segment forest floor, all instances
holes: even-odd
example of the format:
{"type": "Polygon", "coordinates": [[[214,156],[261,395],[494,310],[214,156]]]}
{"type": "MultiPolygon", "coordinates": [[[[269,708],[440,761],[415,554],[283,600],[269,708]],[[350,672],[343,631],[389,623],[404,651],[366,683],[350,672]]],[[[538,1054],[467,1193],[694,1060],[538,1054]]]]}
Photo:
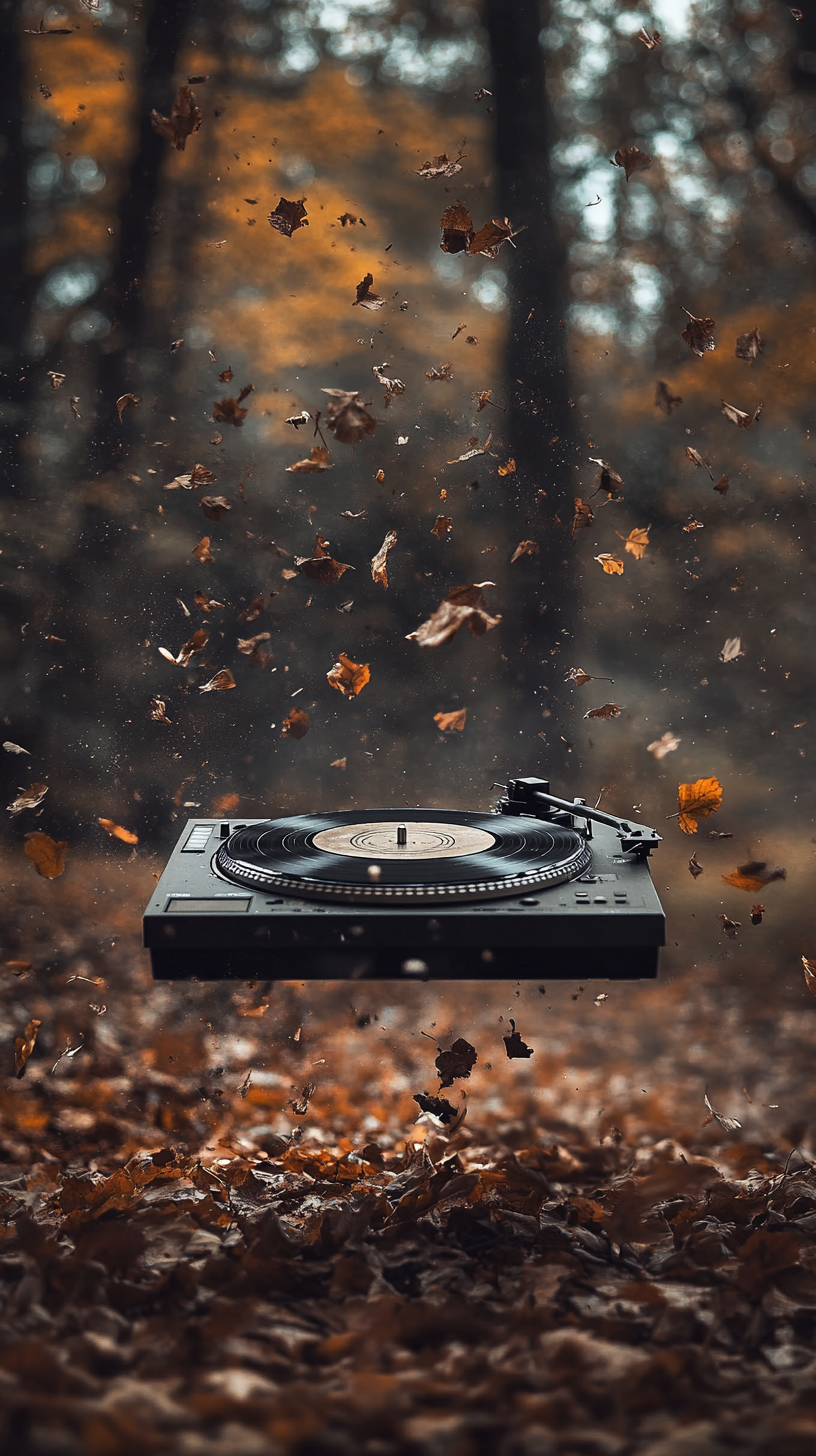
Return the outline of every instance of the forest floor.
{"type": "Polygon", "coordinates": [[[133,1456],[169,1452],[192,1456],[698,1456],[811,1456],[816,1447],[816,1164],[809,1136],[812,1002],[786,966],[788,986],[738,985],[724,960],[647,985],[428,987],[154,984],[138,941],[138,899],[151,888],[151,866],[130,875],[98,864],[49,884],[6,863],[3,888],[17,927],[4,938],[0,1014],[7,1069],[0,1095],[0,1444],[16,1456],[133,1456]],[[441,1090],[434,1059],[460,1037],[477,1053],[470,1075],[441,1090]],[[415,1093],[450,1099],[453,1121],[418,1115],[415,1093]],[[511,1061],[505,1050],[511,1014],[533,1055],[511,1061]],[[34,1048],[15,1077],[14,1043],[36,1021],[34,1048]],[[706,1116],[705,1084],[718,1114],[706,1116]]]}

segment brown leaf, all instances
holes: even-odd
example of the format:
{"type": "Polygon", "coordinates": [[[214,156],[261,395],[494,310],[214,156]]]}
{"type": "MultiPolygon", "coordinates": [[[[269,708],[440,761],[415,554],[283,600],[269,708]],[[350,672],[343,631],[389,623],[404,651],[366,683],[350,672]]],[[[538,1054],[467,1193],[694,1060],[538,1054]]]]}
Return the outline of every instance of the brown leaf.
{"type": "Polygon", "coordinates": [[[608,703],[594,710],[590,710],[584,714],[585,719],[595,719],[610,720],[619,717],[623,709],[617,704],[608,703]]]}
{"type": "Polygon", "coordinates": [[[540,550],[539,543],[531,540],[523,540],[518,543],[511,557],[511,564],[518,560],[521,556],[533,556],[538,555],[540,550]]]}
{"type": "Polygon", "coordinates": [[[731,874],[722,877],[724,881],[735,888],[755,893],[772,882],[786,879],[786,869],[778,867],[771,870],[765,861],[752,861],[739,866],[731,874]]]}
{"type": "Polygon", "coordinates": [[[624,564],[622,560],[610,553],[602,553],[594,558],[601,565],[604,572],[608,574],[623,574],[624,570],[624,564]]]}
{"type": "Polygon", "coordinates": [[[449,534],[452,526],[452,517],[438,515],[431,529],[431,533],[435,535],[440,539],[449,534]]]}
{"type": "Polygon", "coordinates": [[[299,740],[303,738],[309,730],[310,720],[307,712],[296,707],[293,707],[282,723],[281,731],[282,736],[299,740]]]}
{"type": "Polygon", "coordinates": [[[492,259],[497,257],[503,243],[510,240],[517,235],[506,217],[502,219],[493,219],[483,225],[467,244],[467,252],[472,255],[482,255],[492,259]]]}
{"type": "MultiPolygon", "coordinates": [[[[201,589],[196,589],[194,593],[194,604],[198,609],[208,613],[213,608],[224,609],[224,604],[219,602],[214,599],[205,591],[201,589]]],[[[245,612],[238,615],[240,620],[252,620],[255,618],[245,617],[245,612]]],[[[263,597],[259,599],[261,604],[258,610],[259,611],[255,613],[256,617],[263,608],[263,597]]]]}
{"type": "Polygon", "coordinates": [[[578,668],[570,668],[564,682],[571,682],[580,687],[593,680],[602,680],[614,682],[612,678],[595,677],[578,668]]]}
{"type": "Polygon", "coordinates": [[[154,108],[151,112],[151,122],[154,129],[162,136],[173,143],[177,150],[184,152],[187,138],[199,130],[203,121],[203,114],[197,105],[192,91],[188,85],[182,85],[172,105],[169,117],[165,117],[154,108]]]}
{"type": "Polygon", "coordinates": [[[685,452],[687,459],[697,468],[702,468],[707,471],[711,480],[715,479],[714,478],[709,461],[704,457],[693,447],[687,446],[685,452]]]}
{"type": "Polygon", "coordinates": [[[671,415],[673,411],[683,403],[682,397],[672,394],[669,386],[662,380],[658,380],[656,384],[654,405],[667,415],[671,415]]]}
{"type": "Polygon", "coordinates": [[[236,399],[229,397],[215,402],[213,406],[213,419],[220,423],[230,423],[236,427],[241,427],[248,412],[248,408],[243,408],[236,399]]]}
{"type": "Polygon", "coordinates": [[[511,1059],[529,1059],[534,1053],[534,1049],[525,1044],[516,1028],[514,1019],[508,1019],[512,1031],[503,1036],[507,1057],[511,1059]]]}
{"type": "Polygon", "coordinates": [[[213,677],[205,684],[199,686],[199,692],[225,691],[236,688],[236,683],[232,673],[229,669],[222,669],[215,673],[213,677]]]}
{"type": "Polygon", "coordinates": [[[389,406],[391,398],[396,397],[405,393],[405,384],[397,378],[390,378],[386,373],[389,367],[388,363],[386,362],[381,365],[372,367],[372,371],[378,383],[386,389],[385,400],[385,407],[389,406]]]}
{"type": "Polygon", "coordinates": [[[309,457],[298,461],[286,468],[287,473],[321,473],[333,468],[333,465],[328,464],[329,452],[327,448],[319,446],[312,446],[309,457]]]}
{"type": "Polygon", "coordinates": [[[512,474],[516,472],[516,465],[515,461],[511,456],[505,464],[498,467],[498,475],[503,477],[512,474]]]}
{"type": "Polygon", "coordinates": [[[196,463],[190,472],[176,477],[170,484],[165,486],[165,490],[176,489],[180,487],[184,489],[193,489],[216,483],[216,475],[202,464],[196,463]]]}
{"type": "Polygon", "coordinates": [[[689,320],[681,336],[695,354],[702,358],[705,352],[714,350],[715,346],[713,334],[716,325],[713,319],[706,317],[697,318],[681,305],[689,320]]]}
{"type": "Polygon", "coordinates": [[[185,668],[190,664],[193,655],[202,651],[208,642],[209,636],[209,628],[205,626],[197,629],[192,636],[180,649],[176,657],[167,649],[159,646],[158,651],[165,659],[178,666],[185,668]]]}
{"type": "Polygon", "coordinates": [[[23,792],[6,807],[11,814],[17,814],[27,809],[35,808],[41,803],[48,791],[48,785],[41,783],[34,783],[27,792],[23,792]]]}
{"type": "Polygon", "coordinates": [[[434,715],[434,721],[442,732],[463,731],[466,721],[467,709],[463,708],[446,713],[440,712],[434,715]]]}
{"type": "MultiPolygon", "coordinates": [[[[716,1111],[713,1107],[708,1097],[707,1088],[704,1093],[704,1101],[710,1115],[725,1132],[733,1132],[739,1130],[742,1125],[738,1120],[726,1117],[716,1111]]],[[[727,917],[717,917],[722,921],[727,917]]]]}
{"type": "Polygon", "coordinates": [[[301,1117],[305,1116],[308,1112],[310,1101],[316,1090],[316,1083],[310,1082],[303,1087],[299,1097],[288,1102],[288,1106],[295,1116],[301,1117]]]}
{"type": "Polygon", "coordinates": [[[65,852],[68,847],[67,842],[57,842],[41,831],[35,831],[26,837],[24,853],[31,861],[40,876],[49,879],[59,877],[65,870],[65,852]]]}
{"type": "Polygon", "coordinates": [[[636,147],[629,148],[619,148],[615,153],[612,165],[624,169],[628,185],[631,175],[636,172],[647,169],[652,165],[653,158],[636,147]]]}
{"type": "Polygon", "coordinates": [[[724,496],[728,491],[729,485],[729,481],[726,474],[722,474],[713,487],[715,491],[724,496]]]}
{"type": "Polygon", "coordinates": [[[342,652],[338,654],[339,659],[327,674],[327,680],[332,688],[340,691],[348,698],[356,697],[368,683],[370,679],[370,669],[368,664],[357,664],[342,652]]]}
{"type": "Polygon", "coordinates": [[[449,460],[447,464],[466,462],[478,456],[488,453],[490,444],[492,439],[492,434],[489,434],[484,446],[480,447],[475,437],[471,442],[471,448],[453,460],[449,460]]]}
{"type": "Polygon", "coordinates": [[[693,878],[695,879],[704,873],[704,868],[698,863],[697,856],[698,851],[695,851],[688,862],[688,868],[693,878]]]}
{"type": "Polygon", "coordinates": [[[267,217],[271,227],[285,237],[291,238],[294,231],[302,227],[309,225],[305,207],[305,198],[295,201],[291,201],[281,197],[274,211],[267,217]]]}
{"type": "Polygon", "coordinates": [[[166,714],[166,704],[161,698],[156,696],[151,699],[150,708],[150,720],[171,724],[172,720],[169,719],[166,714]]]}
{"type": "Polygon", "coordinates": [[[395,546],[397,539],[397,534],[396,530],[389,530],[386,535],[382,545],[371,561],[371,574],[374,581],[387,589],[388,585],[387,562],[388,553],[395,546]]]}
{"type": "Polygon", "coordinates": [[[16,1077],[20,1079],[24,1076],[27,1062],[33,1051],[37,1038],[38,1031],[42,1023],[37,1019],[30,1019],[26,1025],[23,1035],[15,1038],[14,1045],[16,1077]]]}
{"type": "Polygon", "coordinates": [[[342,758],[331,762],[330,766],[340,770],[345,771],[347,767],[347,757],[342,758]]]}
{"type": "Polygon", "coordinates": [[[594,513],[589,504],[583,501],[579,496],[574,499],[574,515],[571,533],[571,538],[574,538],[577,530],[589,527],[594,518],[594,513]]]}
{"type": "Polygon", "coordinates": [[[649,544],[649,533],[651,526],[644,528],[635,528],[630,531],[628,537],[624,537],[616,531],[616,535],[625,542],[625,552],[632,554],[638,561],[642,558],[649,544]]]}
{"type": "Polygon", "coordinates": [[[218,374],[219,382],[231,382],[234,376],[231,366],[218,374]]]}
{"type": "Polygon", "coordinates": [[[373,291],[373,275],[369,271],[356,286],[356,298],[352,306],[361,306],[369,310],[376,311],[385,305],[385,299],[373,291]]]}
{"type": "Polygon", "coordinates": [[[721,399],[721,413],[740,428],[748,430],[760,418],[762,410],[762,404],[758,405],[752,414],[743,411],[721,399]]]}
{"type": "Polygon", "coordinates": [[[679,826],[684,833],[690,834],[698,833],[698,820],[707,818],[721,807],[723,790],[717,778],[713,777],[701,779],[689,784],[680,784],[678,788],[679,826]]]}
{"type": "Polygon", "coordinates": [[[455,1078],[469,1078],[472,1068],[478,1060],[476,1049],[460,1036],[447,1051],[439,1049],[435,1062],[440,1081],[440,1090],[452,1085],[455,1078]]]}
{"type": "Polygon", "coordinates": [[[750,917],[752,925],[759,925],[763,923],[763,917],[766,912],[766,908],[763,904],[755,903],[751,907],[750,917]]]}
{"type": "Polygon", "coordinates": [[[47,373],[47,377],[49,378],[52,390],[58,390],[66,380],[66,375],[57,371],[49,370],[47,373]]]}
{"type": "Polygon", "coordinates": [[[699,530],[704,529],[704,523],[698,520],[692,520],[682,527],[682,529],[686,534],[695,535],[699,530]]]}
{"type": "Polygon", "coordinates": [[[812,995],[816,996],[816,959],[811,959],[802,955],[801,958],[806,986],[812,995]]]}
{"type": "Polygon", "coordinates": [[[427,1113],[434,1117],[440,1122],[447,1126],[459,1116],[459,1109],[452,1104],[446,1099],[430,1095],[426,1093],[413,1094],[413,1099],[419,1106],[422,1113],[427,1113]]]}
{"type": "Polygon", "coordinates": [[[357,443],[373,433],[376,426],[376,421],[358,399],[358,391],[349,391],[325,387],[322,391],[330,397],[327,409],[327,426],[343,444],[357,443]]]}
{"type": "Polygon", "coordinates": [[[425,622],[406,638],[424,647],[438,646],[455,638],[460,628],[466,623],[473,635],[479,636],[496,627],[501,622],[501,616],[492,617],[486,612],[487,602],[482,593],[482,588],[496,585],[491,582],[469,584],[454,588],[425,622]]]}
{"type": "Polygon", "coordinates": [[[200,498],[199,505],[206,517],[216,523],[220,521],[225,514],[231,510],[231,505],[225,496],[205,496],[200,498]]]}
{"type": "Polygon", "coordinates": [[[272,635],[268,632],[261,632],[248,639],[237,638],[237,650],[244,655],[252,655],[260,644],[269,640],[272,635]]]}
{"type": "Polygon", "coordinates": [[[606,460],[590,457],[591,462],[599,465],[599,471],[596,477],[596,491],[605,491],[610,499],[619,493],[624,483],[622,479],[606,460]]]}
{"type": "Polygon", "coordinates": [[[442,176],[450,179],[462,170],[461,164],[465,154],[460,151],[455,159],[451,160],[446,154],[441,154],[437,157],[423,163],[419,169],[415,169],[415,175],[425,178],[433,179],[442,176]]]}
{"type": "Polygon", "coordinates": [[[445,380],[449,381],[453,379],[452,370],[452,363],[448,362],[442,364],[436,368],[432,368],[425,372],[426,378],[435,381],[445,380]]]}
{"type": "Polygon", "coordinates": [[[742,923],[731,920],[726,914],[719,914],[717,919],[722,931],[726,938],[733,939],[737,939],[737,931],[740,927],[742,923]]]}
{"type": "Polygon", "coordinates": [[[660,32],[655,29],[651,35],[643,26],[637,34],[637,38],[644,44],[649,51],[657,47],[661,44],[662,37],[660,32]]]}
{"type": "Polygon", "coordinates": [[[112,820],[104,818],[99,818],[98,822],[110,835],[125,843],[134,845],[140,841],[138,835],[117,824],[112,820]]]}
{"type": "Polygon", "coordinates": [[[441,218],[440,225],[442,232],[440,248],[447,253],[454,254],[467,250],[469,244],[475,236],[472,220],[464,204],[456,203],[446,209],[441,218]]]}
{"type": "Polygon", "coordinates": [[[116,408],[118,412],[120,423],[122,422],[123,413],[124,409],[130,406],[136,407],[141,401],[141,397],[133,393],[125,393],[116,400],[116,408]]]}
{"type": "Polygon", "coordinates": [[[753,363],[764,349],[764,340],[760,337],[759,329],[755,328],[749,332],[742,334],[737,338],[735,352],[737,358],[753,363]]]}
{"type": "Polygon", "coordinates": [[[329,542],[325,540],[318,534],[316,540],[315,555],[311,558],[295,558],[295,564],[301,574],[322,584],[334,584],[348,570],[353,568],[332,558],[328,551],[329,542]]]}

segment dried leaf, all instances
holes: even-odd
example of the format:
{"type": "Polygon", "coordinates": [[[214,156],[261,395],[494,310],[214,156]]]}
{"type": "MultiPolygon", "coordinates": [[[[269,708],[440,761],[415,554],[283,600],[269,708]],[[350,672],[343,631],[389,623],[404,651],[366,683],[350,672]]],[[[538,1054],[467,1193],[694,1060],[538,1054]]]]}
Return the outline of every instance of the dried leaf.
{"type": "Polygon", "coordinates": [[[343,756],[343,758],[330,762],[330,767],[336,768],[340,770],[345,771],[347,767],[347,758],[343,756]]]}
{"type": "Polygon", "coordinates": [[[438,515],[431,529],[431,533],[436,535],[439,540],[449,534],[452,526],[452,517],[438,515]]]}
{"type": "Polygon", "coordinates": [[[34,783],[27,792],[21,792],[19,796],[7,806],[9,812],[16,815],[24,810],[35,808],[41,803],[48,791],[48,785],[41,783],[34,783]]]}
{"type": "Polygon", "coordinates": [[[328,552],[328,547],[330,543],[318,534],[316,540],[315,555],[311,558],[295,558],[295,564],[301,574],[322,584],[335,584],[347,570],[354,568],[333,559],[328,552]]]}
{"type": "Polygon", "coordinates": [[[460,151],[455,159],[451,160],[446,154],[441,154],[437,157],[423,163],[421,167],[415,170],[415,175],[425,178],[433,179],[439,177],[451,178],[462,170],[461,164],[465,154],[460,151]]]}
{"type": "Polygon", "coordinates": [[[386,535],[382,545],[370,563],[372,579],[387,589],[388,585],[387,562],[388,553],[395,546],[397,539],[397,534],[396,530],[389,530],[386,535]]]}
{"type": "Polygon", "coordinates": [[[442,236],[440,243],[441,250],[451,254],[466,251],[475,234],[472,221],[466,207],[461,203],[456,203],[446,209],[440,221],[442,236]]]}
{"type": "Polygon", "coordinates": [[[574,515],[571,533],[571,538],[574,538],[577,530],[589,527],[594,518],[594,513],[589,504],[583,501],[579,496],[574,499],[574,515]]]}
{"type": "Polygon", "coordinates": [[[764,349],[764,340],[760,337],[759,329],[755,328],[737,337],[735,353],[737,358],[753,363],[764,349]]]}
{"type": "Polygon", "coordinates": [[[740,428],[748,430],[760,418],[762,411],[762,403],[758,405],[752,414],[743,411],[721,399],[721,413],[740,428]]]}
{"type": "Polygon", "coordinates": [[[443,600],[429,619],[407,637],[424,647],[438,646],[455,638],[460,628],[466,623],[473,635],[479,636],[496,627],[501,622],[501,616],[492,617],[486,612],[487,602],[482,593],[483,588],[496,585],[491,582],[469,584],[455,588],[443,600]]]}
{"type": "Polygon", "coordinates": [[[596,491],[605,491],[610,499],[619,493],[624,483],[622,479],[606,460],[589,456],[591,462],[599,465],[599,471],[596,477],[596,491]]]}
{"type": "Polygon", "coordinates": [[[752,925],[759,925],[763,923],[763,917],[766,912],[766,907],[762,904],[755,903],[751,907],[750,918],[752,925]]]}
{"type": "Polygon", "coordinates": [[[729,481],[726,474],[722,474],[713,487],[715,491],[724,496],[728,491],[729,485],[729,481]]]}
{"type": "Polygon", "coordinates": [[[769,884],[786,878],[786,869],[778,867],[771,870],[765,861],[751,861],[737,867],[731,874],[722,877],[726,883],[735,888],[755,893],[769,884]]]}
{"type": "Polygon", "coordinates": [[[622,709],[620,705],[608,703],[594,710],[590,710],[584,714],[584,719],[595,719],[610,720],[621,716],[622,709]]]}
{"type": "Polygon", "coordinates": [[[644,26],[637,32],[637,38],[644,44],[649,51],[657,47],[661,44],[662,37],[660,32],[656,30],[650,35],[644,26]]]}
{"type": "Polygon", "coordinates": [[[593,680],[600,680],[614,682],[613,679],[605,677],[595,677],[587,673],[580,668],[570,668],[564,682],[570,682],[580,687],[593,680]]]}
{"type": "Polygon", "coordinates": [[[706,317],[697,318],[681,305],[689,320],[681,336],[695,354],[702,358],[705,352],[714,350],[715,344],[713,333],[716,325],[713,319],[706,317]]]}
{"type": "Polygon", "coordinates": [[[286,468],[287,473],[320,473],[335,468],[328,463],[329,453],[328,448],[317,446],[312,446],[309,457],[298,461],[286,468]]]}
{"type": "Polygon", "coordinates": [[[51,384],[52,390],[58,390],[66,380],[66,375],[57,371],[49,370],[47,374],[51,384]]]}
{"type": "Polygon", "coordinates": [[[477,456],[483,455],[488,453],[490,444],[492,439],[492,434],[489,434],[484,446],[481,448],[475,440],[471,442],[472,447],[458,457],[447,462],[449,464],[459,463],[468,461],[477,456]]]}
{"type": "Polygon", "coordinates": [[[192,553],[201,564],[215,564],[215,558],[210,549],[210,537],[204,535],[193,550],[192,553]]]}
{"type": "Polygon", "coordinates": [[[512,1031],[503,1036],[507,1057],[511,1059],[529,1059],[534,1053],[534,1049],[525,1044],[521,1038],[520,1034],[516,1029],[516,1025],[514,1019],[508,1019],[512,1031]]]}
{"type": "Polygon", "coordinates": [[[443,1124],[448,1125],[459,1116],[459,1110],[446,1099],[430,1095],[426,1093],[413,1094],[413,1099],[419,1106],[422,1113],[430,1114],[443,1124]]]}
{"type": "Polygon", "coordinates": [[[680,784],[678,790],[679,826],[684,833],[691,834],[698,833],[698,820],[708,818],[721,807],[723,790],[717,778],[713,777],[701,779],[689,784],[680,784]]]}
{"type": "Polygon", "coordinates": [[[42,831],[35,831],[26,837],[24,853],[31,861],[40,876],[49,879],[57,878],[65,871],[65,852],[68,847],[67,842],[56,841],[42,831]]]}
{"type": "Polygon", "coordinates": [[[230,423],[236,427],[241,427],[249,410],[241,406],[238,400],[230,397],[214,402],[212,419],[220,423],[230,423]]]}
{"type": "Polygon", "coordinates": [[[285,423],[291,425],[298,431],[301,424],[309,423],[312,417],[308,410],[303,409],[300,414],[286,418],[285,423]]]}
{"type": "Polygon", "coordinates": [[[600,563],[604,572],[608,574],[623,574],[624,570],[624,564],[622,560],[610,553],[601,553],[593,559],[600,563]]]}
{"type": "Polygon", "coordinates": [[[688,868],[694,879],[695,879],[704,873],[704,868],[698,863],[697,856],[698,851],[695,851],[688,862],[688,868]]]}
{"type": "Polygon", "coordinates": [[[373,366],[372,371],[378,383],[386,389],[385,400],[385,407],[389,406],[392,397],[396,397],[405,393],[405,384],[397,378],[390,378],[385,372],[389,367],[387,362],[379,366],[373,366]]]}
{"type": "Polygon", "coordinates": [[[653,158],[636,147],[629,148],[619,148],[615,153],[612,165],[624,169],[628,185],[632,173],[647,169],[652,165],[653,158]]]}
{"type": "Polygon", "coordinates": [[[339,659],[327,674],[327,680],[331,687],[341,692],[348,698],[356,697],[368,683],[371,675],[369,665],[355,663],[345,653],[338,653],[339,659]]]}
{"type": "MultiPolygon", "coordinates": [[[[713,1107],[709,1099],[706,1088],[704,1095],[704,1101],[710,1115],[719,1125],[725,1132],[733,1132],[739,1130],[742,1125],[738,1120],[726,1117],[716,1111],[713,1107]]],[[[723,920],[726,917],[718,917],[723,920]]]]}
{"type": "Polygon", "coordinates": [[[327,423],[328,427],[342,443],[357,443],[373,433],[377,423],[358,399],[358,391],[349,391],[332,388],[324,388],[321,392],[330,396],[327,411],[328,418],[327,423]]]}
{"type": "Polygon", "coordinates": [[[168,724],[173,722],[166,716],[166,704],[161,698],[156,696],[151,699],[150,706],[150,716],[151,720],[168,724]]]}
{"type": "Polygon", "coordinates": [[[516,472],[516,463],[515,461],[511,456],[504,465],[500,465],[497,472],[499,476],[506,476],[516,472]]]}
{"type": "MultiPolygon", "coordinates": [[[[197,608],[207,613],[214,608],[223,609],[225,604],[219,602],[210,596],[209,593],[201,589],[196,589],[194,593],[194,603],[197,608]]],[[[247,607],[246,612],[239,613],[239,620],[254,620],[254,617],[250,617],[245,614],[251,609],[247,607]]],[[[263,598],[259,598],[260,605],[254,615],[257,616],[263,608],[263,598]]]]}
{"type": "Polygon", "coordinates": [[[816,996],[816,959],[811,959],[802,955],[801,959],[805,980],[806,987],[810,991],[812,995],[816,996]]]}
{"type": "Polygon", "coordinates": [[[681,739],[670,731],[666,731],[661,738],[654,741],[647,747],[647,751],[653,754],[656,760],[661,760],[669,753],[676,750],[679,746],[681,739]]]}
{"type": "Polygon", "coordinates": [[[23,1035],[15,1038],[14,1045],[16,1077],[20,1079],[24,1076],[27,1062],[33,1051],[41,1024],[41,1020],[31,1018],[26,1025],[23,1035]]]}
{"type": "Polygon", "coordinates": [[[175,477],[173,482],[164,489],[171,489],[180,487],[186,489],[195,489],[207,485],[212,485],[217,481],[214,473],[200,463],[196,463],[189,473],[175,477]]]}
{"type": "Polygon", "coordinates": [[[282,736],[298,740],[303,738],[309,730],[310,720],[307,712],[296,707],[293,707],[282,723],[281,730],[282,736]]]}
{"type": "Polygon", "coordinates": [[[452,368],[452,363],[448,362],[442,364],[436,368],[432,368],[425,372],[426,378],[433,381],[445,380],[449,381],[453,379],[452,368]]]}
{"type": "Polygon", "coordinates": [[[440,712],[434,715],[434,721],[442,732],[463,731],[466,721],[467,709],[463,708],[446,713],[440,712]]]}
{"type": "Polygon", "coordinates": [[[386,301],[382,296],[373,291],[373,275],[369,271],[356,286],[356,298],[352,306],[361,306],[369,310],[376,311],[383,307],[386,301]]]}
{"type": "Polygon", "coordinates": [[[151,122],[154,129],[162,136],[173,143],[177,150],[184,152],[187,138],[199,130],[203,121],[203,113],[197,105],[192,91],[188,85],[182,85],[172,105],[169,117],[165,117],[154,108],[151,112],[151,122]]]}
{"type": "Polygon", "coordinates": [[[651,526],[644,528],[633,528],[627,537],[622,536],[621,533],[615,532],[625,543],[625,552],[630,553],[638,560],[642,558],[649,544],[649,533],[651,526]]]}
{"type": "Polygon", "coordinates": [[[740,637],[727,638],[719,656],[720,660],[725,663],[736,659],[744,654],[741,649],[741,641],[740,637]]]}
{"type": "Polygon", "coordinates": [[[686,534],[695,535],[699,530],[704,529],[704,523],[696,519],[690,521],[681,528],[686,534]]]}
{"type": "Polygon", "coordinates": [[[231,503],[223,496],[204,496],[199,499],[199,505],[206,517],[216,523],[220,521],[225,514],[231,510],[231,503]]]}
{"type": "Polygon", "coordinates": [[[503,219],[495,218],[483,225],[467,244],[467,252],[472,255],[481,255],[493,259],[497,257],[503,243],[511,240],[520,230],[514,230],[507,217],[503,219]]]}
{"type": "Polygon", "coordinates": [[[229,669],[222,669],[215,673],[213,677],[205,684],[199,686],[199,692],[225,691],[236,688],[236,682],[233,675],[229,669]]]}
{"type": "Polygon", "coordinates": [[[178,666],[185,668],[189,665],[194,654],[201,652],[207,644],[209,637],[209,628],[205,626],[197,629],[192,636],[180,649],[178,655],[174,656],[167,648],[159,647],[158,651],[165,659],[178,666]]]}
{"type": "Polygon", "coordinates": [[[655,406],[668,416],[683,403],[682,397],[673,394],[664,380],[657,380],[655,391],[655,406]]]}
{"type": "Polygon", "coordinates": [[[702,468],[707,471],[711,480],[715,479],[710,464],[707,458],[702,456],[694,447],[687,446],[685,452],[687,459],[697,468],[702,468]]]}
{"type": "Polygon", "coordinates": [[[478,1060],[476,1049],[460,1036],[447,1051],[439,1049],[435,1062],[440,1081],[440,1090],[452,1085],[455,1078],[469,1078],[472,1068],[478,1060]]]}
{"type": "Polygon", "coordinates": [[[127,844],[134,845],[139,842],[139,838],[136,834],[117,824],[112,820],[104,818],[99,818],[98,822],[110,835],[127,844]]]}
{"type": "Polygon", "coordinates": [[[305,198],[293,201],[281,197],[274,211],[267,217],[271,227],[285,237],[291,238],[294,231],[302,227],[309,225],[305,207],[305,198]]]}
{"type": "Polygon", "coordinates": [[[17,744],[10,741],[4,741],[2,745],[4,751],[17,755],[23,755],[31,756],[29,751],[17,744]]]}
{"type": "Polygon", "coordinates": [[[141,402],[141,396],[131,393],[125,393],[116,400],[116,408],[119,416],[120,424],[122,420],[124,409],[130,406],[135,407],[141,402]]]}
{"type": "Polygon", "coordinates": [[[540,550],[539,543],[531,540],[523,540],[518,543],[510,559],[512,564],[523,556],[533,556],[538,555],[540,550]]]}

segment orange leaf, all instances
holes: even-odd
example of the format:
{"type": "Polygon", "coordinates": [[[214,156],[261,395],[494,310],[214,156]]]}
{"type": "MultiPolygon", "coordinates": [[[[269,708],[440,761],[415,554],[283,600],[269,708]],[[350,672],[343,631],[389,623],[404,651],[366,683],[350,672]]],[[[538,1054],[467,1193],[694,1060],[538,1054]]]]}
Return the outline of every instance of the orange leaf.
{"type": "Polygon", "coordinates": [[[327,680],[331,686],[349,698],[357,696],[370,680],[370,669],[368,664],[363,665],[355,663],[345,654],[341,652],[339,656],[339,660],[327,674],[327,680]]]}
{"type": "Polygon", "coordinates": [[[25,1073],[26,1063],[32,1052],[37,1038],[37,1034],[42,1022],[36,1019],[31,1019],[26,1025],[23,1035],[16,1037],[14,1043],[16,1076],[19,1080],[25,1073]]]}
{"type": "Polygon", "coordinates": [[[103,828],[112,836],[127,844],[136,845],[139,841],[137,835],[111,820],[104,818],[99,818],[98,821],[103,828]]]}
{"type": "Polygon", "coordinates": [[[770,869],[765,862],[753,861],[740,866],[730,874],[722,877],[726,883],[736,888],[755,893],[773,881],[786,878],[786,871],[781,868],[770,869]]]}
{"type": "Polygon", "coordinates": [[[618,558],[610,553],[602,553],[594,558],[602,567],[605,573],[610,574],[623,574],[624,568],[623,562],[618,558]]]}
{"type": "Polygon", "coordinates": [[[24,853],[32,862],[39,875],[45,878],[52,879],[61,875],[65,868],[65,852],[67,848],[67,842],[58,842],[39,830],[27,836],[24,846],[24,853]]]}
{"type": "Polygon", "coordinates": [[[434,715],[434,720],[441,731],[463,731],[466,722],[467,708],[445,713],[441,712],[434,715]]]}
{"type": "Polygon", "coordinates": [[[615,533],[625,544],[625,552],[632,554],[638,561],[642,558],[649,544],[649,533],[651,526],[644,528],[634,528],[626,538],[616,531],[615,533]]]}
{"type": "Polygon", "coordinates": [[[691,784],[681,784],[678,788],[679,826],[685,834],[695,834],[698,829],[698,820],[707,818],[721,807],[723,790],[716,776],[698,780],[691,784]]]}

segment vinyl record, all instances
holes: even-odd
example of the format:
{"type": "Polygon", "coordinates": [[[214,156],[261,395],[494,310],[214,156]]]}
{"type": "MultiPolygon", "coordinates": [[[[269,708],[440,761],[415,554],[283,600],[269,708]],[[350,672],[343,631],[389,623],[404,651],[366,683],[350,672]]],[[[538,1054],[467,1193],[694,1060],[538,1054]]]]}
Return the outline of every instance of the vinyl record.
{"type": "Polygon", "coordinates": [[[517,895],[570,880],[582,874],[591,864],[591,850],[577,831],[530,818],[427,809],[382,809],[362,813],[350,811],[289,817],[239,828],[218,847],[212,867],[230,882],[268,892],[323,901],[368,904],[440,904],[482,900],[517,895]]]}

